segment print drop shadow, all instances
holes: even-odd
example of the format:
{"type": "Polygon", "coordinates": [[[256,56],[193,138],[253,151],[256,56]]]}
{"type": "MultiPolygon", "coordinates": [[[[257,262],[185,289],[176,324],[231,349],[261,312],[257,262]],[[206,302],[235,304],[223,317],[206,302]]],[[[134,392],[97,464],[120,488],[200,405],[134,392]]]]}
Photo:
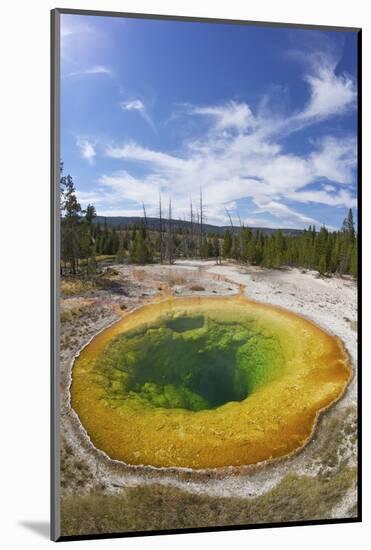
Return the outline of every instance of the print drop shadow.
{"type": "Polygon", "coordinates": [[[30,530],[39,535],[43,538],[45,538],[49,539],[50,537],[50,526],[49,522],[45,521],[21,521],[17,524],[25,528],[30,530]]]}

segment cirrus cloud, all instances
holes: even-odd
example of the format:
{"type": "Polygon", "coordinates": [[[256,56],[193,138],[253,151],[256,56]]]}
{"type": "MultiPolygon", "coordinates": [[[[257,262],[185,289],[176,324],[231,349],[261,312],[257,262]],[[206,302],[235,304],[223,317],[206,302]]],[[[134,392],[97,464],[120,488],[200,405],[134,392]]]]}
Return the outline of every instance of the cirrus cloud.
{"type": "MultiPolygon", "coordinates": [[[[133,140],[95,144],[87,140],[79,144],[83,158],[92,164],[98,151],[106,158],[122,164],[118,170],[101,174],[97,181],[101,191],[101,198],[97,205],[100,212],[130,211],[141,215],[143,202],[149,215],[157,215],[159,193],[166,199],[171,199],[175,218],[188,216],[190,200],[196,201],[202,187],[208,222],[222,224],[227,224],[226,206],[233,218],[255,225],[268,224],[272,227],[304,227],[310,224],[322,225],[327,219],[317,219],[321,208],[348,208],[356,206],[356,140],[352,134],[331,133],[331,126],[316,139],[310,138],[304,152],[287,147],[285,139],[292,134],[351,112],[356,105],[356,90],[354,81],[349,75],[338,73],[337,58],[325,48],[320,54],[311,53],[304,61],[305,70],[302,77],[307,86],[308,95],[301,108],[283,114],[282,110],[254,109],[248,102],[231,100],[209,105],[183,105],[183,111],[175,117],[190,117],[193,121],[203,117],[207,124],[204,134],[188,138],[174,151],[165,148],[145,147],[133,140]],[[312,210],[318,215],[311,215],[307,207],[313,204],[319,207],[312,210]]],[[[155,130],[154,124],[143,101],[137,97],[120,102],[122,113],[137,113],[155,130]]]]}
{"type": "Polygon", "coordinates": [[[124,101],[120,102],[120,107],[122,111],[131,111],[138,112],[148,125],[156,132],[156,129],[153,121],[151,117],[150,117],[142,100],[138,99],[134,99],[132,100],[124,101]]]}

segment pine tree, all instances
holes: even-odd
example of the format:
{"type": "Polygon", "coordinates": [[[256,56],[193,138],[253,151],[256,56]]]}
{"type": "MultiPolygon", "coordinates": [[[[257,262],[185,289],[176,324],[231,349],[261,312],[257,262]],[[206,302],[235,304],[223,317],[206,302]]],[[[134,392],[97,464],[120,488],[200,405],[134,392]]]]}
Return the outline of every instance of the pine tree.
{"type": "Polygon", "coordinates": [[[347,218],[344,220],[343,225],[343,231],[346,233],[349,240],[352,245],[355,239],[355,232],[353,214],[351,207],[348,212],[347,218]]]}
{"type": "Polygon", "coordinates": [[[126,253],[123,245],[123,241],[122,239],[116,255],[116,259],[117,263],[122,264],[124,263],[126,253]]]}
{"type": "Polygon", "coordinates": [[[319,263],[318,270],[321,275],[325,275],[327,272],[327,267],[325,254],[320,257],[319,263]]]}
{"type": "Polygon", "coordinates": [[[208,240],[207,241],[207,257],[209,258],[213,257],[214,250],[212,241],[210,239],[208,240]]]}
{"type": "Polygon", "coordinates": [[[350,265],[350,273],[355,277],[359,276],[358,275],[358,264],[357,249],[357,245],[356,240],[351,250],[350,265]]]}
{"type": "Polygon", "coordinates": [[[88,223],[91,224],[96,216],[96,210],[94,206],[95,205],[88,204],[87,209],[86,207],[85,217],[88,223]]]}
{"type": "Polygon", "coordinates": [[[274,266],[274,238],[272,237],[268,237],[265,241],[263,252],[261,266],[269,268],[274,266]]]}
{"type": "Polygon", "coordinates": [[[79,251],[80,253],[79,232],[78,227],[80,222],[81,206],[77,199],[74,183],[72,178],[69,174],[64,181],[64,187],[62,207],[61,234],[61,253],[62,259],[69,263],[72,274],[76,274],[78,265],[79,251]]]}
{"type": "Polygon", "coordinates": [[[323,256],[324,260],[324,264],[322,261],[322,267],[325,266],[325,269],[327,269],[328,257],[327,259],[328,251],[328,231],[325,226],[322,226],[319,233],[315,238],[314,267],[320,271],[320,264],[323,256]]]}
{"type": "Polygon", "coordinates": [[[142,231],[137,231],[134,243],[132,249],[130,258],[133,263],[144,264],[150,262],[150,254],[147,246],[144,239],[142,231]]]}
{"type": "Polygon", "coordinates": [[[332,273],[336,273],[338,271],[341,253],[341,240],[339,234],[340,233],[336,233],[333,238],[333,241],[332,248],[330,256],[329,269],[332,273]]]}
{"type": "Polygon", "coordinates": [[[284,253],[286,249],[284,237],[281,230],[278,230],[275,234],[273,239],[272,246],[272,259],[274,267],[280,267],[283,262],[284,253]]]}

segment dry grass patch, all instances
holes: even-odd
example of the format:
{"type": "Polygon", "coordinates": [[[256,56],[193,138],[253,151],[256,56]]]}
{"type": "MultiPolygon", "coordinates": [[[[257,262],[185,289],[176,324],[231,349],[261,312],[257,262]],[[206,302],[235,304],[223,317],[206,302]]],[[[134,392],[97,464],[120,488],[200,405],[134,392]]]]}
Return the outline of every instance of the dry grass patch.
{"type": "Polygon", "coordinates": [[[84,496],[68,496],[62,499],[62,535],[74,535],[192,528],[214,526],[241,525],[289,521],[317,520],[330,518],[333,507],[340,503],[346,493],[356,482],[356,470],[343,467],[333,476],[322,476],[314,477],[289,474],[271,491],[261,496],[249,499],[237,498],[219,498],[193,494],[171,487],[157,485],[128,488],[122,495],[89,494],[84,496]]]}
{"type": "Polygon", "coordinates": [[[75,320],[83,316],[89,312],[95,307],[92,301],[81,298],[72,298],[65,300],[61,299],[60,316],[61,323],[70,321],[75,320]]]}
{"type": "Polygon", "coordinates": [[[313,446],[312,459],[314,464],[320,465],[320,473],[325,473],[339,468],[339,466],[348,460],[348,456],[356,456],[357,434],[357,412],[355,406],[349,406],[342,410],[335,410],[321,419],[321,425],[316,440],[312,442],[313,446]],[[327,437],[329,433],[332,437],[327,437]]]}
{"type": "Polygon", "coordinates": [[[60,288],[61,296],[64,297],[79,296],[88,293],[92,291],[96,288],[94,281],[90,280],[77,279],[71,279],[61,278],[60,288]]]}
{"type": "Polygon", "coordinates": [[[76,457],[71,446],[64,440],[62,440],[61,453],[61,484],[62,490],[80,490],[85,488],[89,484],[92,474],[87,468],[83,461],[76,457]]]}

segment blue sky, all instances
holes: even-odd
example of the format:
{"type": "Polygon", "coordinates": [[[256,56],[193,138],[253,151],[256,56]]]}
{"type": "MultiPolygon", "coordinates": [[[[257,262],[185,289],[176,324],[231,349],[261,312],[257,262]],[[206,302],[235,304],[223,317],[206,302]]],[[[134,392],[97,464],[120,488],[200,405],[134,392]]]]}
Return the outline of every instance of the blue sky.
{"type": "Polygon", "coordinates": [[[356,212],[357,57],[355,32],[331,32],[236,25],[69,15],[61,15],[61,155],[66,172],[73,176],[82,206],[93,203],[100,215],[142,215],[144,202],[148,216],[157,216],[159,195],[164,205],[171,199],[174,218],[188,218],[191,199],[196,211],[199,192],[202,187],[207,222],[221,225],[228,224],[228,214],[250,226],[291,227],[303,228],[312,223],[338,229],[350,206],[356,212]]]}

